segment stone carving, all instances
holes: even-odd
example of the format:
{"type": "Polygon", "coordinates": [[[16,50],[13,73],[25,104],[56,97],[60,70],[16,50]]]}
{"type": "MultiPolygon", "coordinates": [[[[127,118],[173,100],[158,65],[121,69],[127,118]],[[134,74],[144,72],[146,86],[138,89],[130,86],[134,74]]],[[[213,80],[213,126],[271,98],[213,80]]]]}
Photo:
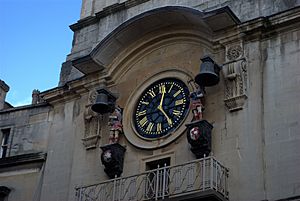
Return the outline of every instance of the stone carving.
{"type": "Polygon", "coordinates": [[[89,104],[94,104],[96,101],[97,95],[97,93],[98,95],[97,90],[95,90],[91,92],[89,98],[89,104]]]}
{"type": "Polygon", "coordinates": [[[40,91],[36,89],[35,88],[32,92],[32,104],[36,104],[44,102],[44,101],[40,95],[40,91]]]}
{"type": "Polygon", "coordinates": [[[100,125],[101,121],[100,123],[102,117],[98,114],[92,111],[91,108],[92,103],[95,101],[97,92],[96,91],[92,91],[94,92],[91,92],[89,98],[89,102],[86,106],[86,107],[84,115],[85,130],[84,137],[82,140],[87,150],[89,149],[96,148],[98,142],[100,138],[100,129],[101,129],[100,125]]]}
{"type": "Polygon", "coordinates": [[[231,61],[231,60],[235,60],[241,58],[243,54],[243,50],[240,44],[238,44],[228,47],[226,55],[228,60],[231,61]]]}
{"type": "Polygon", "coordinates": [[[223,65],[223,71],[225,79],[225,98],[224,100],[225,104],[229,110],[230,111],[236,111],[242,109],[246,98],[247,98],[247,66],[245,58],[237,60],[230,62],[229,62],[223,65]]]}
{"type": "Polygon", "coordinates": [[[123,132],[122,117],[122,109],[116,105],[114,113],[109,117],[109,126],[111,127],[110,130],[109,140],[109,144],[118,143],[119,141],[120,136],[123,132]]]}
{"type": "Polygon", "coordinates": [[[193,91],[190,96],[191,102],[191,107],[193,114],[193,120],[191,121],[200,120],[203,118],[203,114],[202,114],[204,110],[204,100],[205,102],[204,96],[205,92],[204,87],[200,87],[199,85],[196,85],[196,89],[194,93],[193,91]]]}

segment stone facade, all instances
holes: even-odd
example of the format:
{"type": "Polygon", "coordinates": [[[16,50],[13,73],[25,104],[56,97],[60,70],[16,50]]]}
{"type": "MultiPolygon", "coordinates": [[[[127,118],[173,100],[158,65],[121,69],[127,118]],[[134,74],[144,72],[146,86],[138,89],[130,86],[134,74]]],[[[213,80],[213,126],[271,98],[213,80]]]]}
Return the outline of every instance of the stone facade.
{"type": "Polygon", "coordinates": [[[117,98],[116,103],[123,111],[123,131],[119,143],[124,149],[123,177],[144,173],[153,161],[170,158],[169,165],[179,165],[196,159],[186,138],[186,125],[193,119],[191,110],[178,128],[168,136],[153,140],[146,140],[138,137],[133,125],[133,114],[140,95],[151,84],[161,79],[170,77],[179,79],[187,85],[190,91],[194,91],[194,86],[190,84],[199,72],[200,58],[208,54],[222,67],[219,85],[206,88],[204,117],[213,126],[211,142],[212,155],[229,169],[228,184],[228,199],[232,201],[265,200],[300,200],[300,157],[299,153],[300,139],[300,71],[299,67],[300,59],[300,14],[299,1],[295,0],[272,1],[204,0],[180,0],[174,1],[152,0],[129,0],[115,1],[83,0],[80,21],[70,26],[74,33],[73,47],[61,69],[59,87],[39,93],[42,102],[19,107],[0,110],[0,118],[1,140],[9,128],[8,148],[6,158],[0,160],[0,185],[9,188],[8,200],[39,200],[44,201],[81,199],[76,193],[75,188],[107,181],[109,177],[105,174],[101,161],[102,147],[109,143],[109,114],[100,115],[92,111],[90,107],[95,103],[98,88],[106,88],[117,98]]]}

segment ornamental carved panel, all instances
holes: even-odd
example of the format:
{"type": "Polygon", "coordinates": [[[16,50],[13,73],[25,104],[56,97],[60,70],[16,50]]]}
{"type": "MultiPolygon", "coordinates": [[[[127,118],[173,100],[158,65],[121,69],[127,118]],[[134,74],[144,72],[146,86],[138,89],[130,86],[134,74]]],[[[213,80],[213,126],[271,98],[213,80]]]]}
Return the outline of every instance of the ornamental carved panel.
{"type": "Polygon", "coordinates": [[[243,49],[242,44],[235,44],[230,46],[229,46],[225,49],[227,49],[226,54],[227,61],[231,61],[239,59],[243,57],[243,49]]]}
{"type": "Polygon", "coordinates": [[[245,58],[241,58],[241,59],[230,61],[223,65],[223,70],[225,81],[225,97],[224,101],[226,106],[231,112],[243,109],[243,107],[244,103],[247,98],[247,84],[248,80],[247,73],[247,63],[245,58]]]}
{"type": "Polygon", "coordinates": [[[89,149],[96,148],[97,145],[100,138],[101,122],[102,117],[98,114],[92,111],[91,109],[91,105],[95,102],[97,93],[96,90],[94,91],[92,91],[89,96],[88,103],[85,107],[84,119],[84,123],[85,129],[84,136],[82,139],[84,145],[86,149],[89,149]]]}

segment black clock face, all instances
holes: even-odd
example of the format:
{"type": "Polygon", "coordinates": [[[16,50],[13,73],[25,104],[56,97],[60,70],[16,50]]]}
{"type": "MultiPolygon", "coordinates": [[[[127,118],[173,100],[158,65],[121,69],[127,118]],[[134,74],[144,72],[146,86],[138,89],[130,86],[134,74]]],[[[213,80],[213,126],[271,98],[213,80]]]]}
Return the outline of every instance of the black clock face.
{"type": "Polygon", "coordinates": [[[156,82],[149,86],[141,95],[138,101],[134,114],[134,121],[135,127],[140,136],[144,138],[153,139],[161,137],[166,135],[170,133],[176,129],[181,123],[184,119],[187,114],[189,107],[189,91],[186,85],[181,81],[172,77],[167,79],[163,79],[156,82]]]}

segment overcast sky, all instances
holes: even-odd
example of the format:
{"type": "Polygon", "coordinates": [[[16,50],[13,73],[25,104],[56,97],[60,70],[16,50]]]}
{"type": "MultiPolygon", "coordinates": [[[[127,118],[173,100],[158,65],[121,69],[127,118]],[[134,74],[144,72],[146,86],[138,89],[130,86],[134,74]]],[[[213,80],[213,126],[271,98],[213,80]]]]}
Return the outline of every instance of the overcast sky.
{"type": "Polygon", "coordinates": [[[71,52],[71,45],[73,36],[73,32],[69,29],[69,25],[73,24],[79,20],[81,4],[81,0],[0,0],[0,79],[4,80],[10,87],[6,100],[14,106],[26,105],[31,103],[31,96],[33,88],[42,91],[56,87],[58,84],[61,64],[65,61],[66,57],[71,52]]]}

